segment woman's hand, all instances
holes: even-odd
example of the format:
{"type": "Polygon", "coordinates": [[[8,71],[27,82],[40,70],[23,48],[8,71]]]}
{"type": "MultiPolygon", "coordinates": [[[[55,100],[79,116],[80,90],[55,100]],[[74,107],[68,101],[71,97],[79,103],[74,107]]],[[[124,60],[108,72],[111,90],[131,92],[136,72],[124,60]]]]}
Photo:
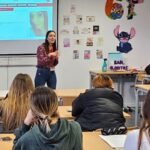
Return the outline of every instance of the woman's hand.
{"type": "Polygon", "coordinates": [[[35,117],[34,116],[31,110],[31,108],[28,112],[26,117],[24,121],[24,124],[29,125],[31,125],[33,122],[35,117]]]}
{"type": "Polygon", "coordinates": [[[53,56],[54,57],[58,57],[58,51],[54,51],[56,52],[52,52],[48,54],[49,57],[53,56]]]}

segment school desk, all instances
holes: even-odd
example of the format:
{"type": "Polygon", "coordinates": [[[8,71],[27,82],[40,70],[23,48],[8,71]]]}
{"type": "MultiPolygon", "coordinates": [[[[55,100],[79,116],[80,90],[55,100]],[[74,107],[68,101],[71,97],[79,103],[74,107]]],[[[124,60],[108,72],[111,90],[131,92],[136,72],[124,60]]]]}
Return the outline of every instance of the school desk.
{"type": "Polygon", "coordinates": [[[56,89],[55,91],[58,97],[61,98],[62,98],[63,102],[63,105],[66,106],[71,106],[74,99],[80,95],[80,93],[84,93],[85,91],[85,89],[56,89]]]}
{"type": "MultiPolygon", "coordinates": [[[[83,132],[83,150],[113,150],[112,148],[99,137],[100,132],[83,132]]],[[[16,137],[12,134],[0,134],[0,138],[5,137],[10,137],[12,140],[8,141],[4,141],[0,140],[0,149],[3,150],[11,150],[13,146],[13,140],[16,137]]]]}
{"type": "MultiPolygon", "coordinates": [[[[59,106],[58,109],[59,113],[61,118],[70,119],[74,119],[74,117],[72,115],[72,111],[71,113],[72,109],[72,106],[59,106]]],[[[124,117],[127,119],[131,118],[130,114],[129,114],[125,112],[123,112],[124,117]]]]}
{"type": "Polygon", "coordinates": [[[0,150],[12,150],[13,144],[13,140],[15,137],[15,135],[13,134],[0,134],[0,146],[0,150]],[[2,141],[1,138],[3,138],[4,137],[8,137],[12,139],[9,141],[2,141]]]}
{"type": "MultiPolygon", "coordinates": [[[[78,96],[79,96],[80,93],[84,93],[85,91],[85,89],[56,89],[55,91],[58,97],[61,98],[62,98],[63,102],[63,105],[66,106],[71,106],[72,105],[72,101],[78,96]]],[[[4,98],[8,92],[8,90],[0,90],[0,99],[4,98]]]]}

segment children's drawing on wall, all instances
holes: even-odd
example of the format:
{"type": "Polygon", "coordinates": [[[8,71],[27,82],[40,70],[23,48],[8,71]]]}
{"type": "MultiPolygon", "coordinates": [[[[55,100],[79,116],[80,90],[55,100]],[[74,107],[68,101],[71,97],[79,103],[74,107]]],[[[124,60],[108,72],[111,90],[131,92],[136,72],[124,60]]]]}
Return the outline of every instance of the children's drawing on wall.
{"type": "Polygon", "coordinates": [[[78,24],[82,24],[83,19],[82,16],[83,15],[76,15],[76,23],[78,24]]]}
{"type": "Polygon", "coordinates": [[[128,8],[128,12],[127,19],[133,19],[133,16],[136,16],[136,14],[134,10],[135,5],[133,1],[134,0],[128,0],[129,3],[128,8]]]}
{"type": "Polygon", "coordinates": [[[90,50],[84,50],[84,59],[90,59],[91,55],[91,54],[90,50]]]}
{"type": "Polygon", "coordinates": [[[87,37],[86,46],[93,46],[93,37],[87,37]]]}
{"type": "Polygon", "coordinates": [[[134,10],[135,4],[143,3],[145,1],[143,0],[127,0],[128,4],[129,2],[127,9],[128,7],[128,12],[127,19],[133,19],[133,16],[136,16],[136,12],[134,10]]]}
{"type": "Polygon", "coordinates": [[[93,28],[93,34],[95,35],[99,34],[99,25],[94,25],[93,28]]]}
{"type": "Polygon", "coordinates": [[[79,34],[79,30],[78,26],[74,26],[73,30],[73,34],[79,34]]]}
{"type": "Polygon", "coordinates": [[[81,34],[90,34],[91,32],[91,28],[90,27],[88,28],[89,27],[85,27],[81,29],[81,34]]]}
{"type": "Polygon", "coordinates": [[[73,50],[73,59],[79,59],[79,50],[73,50]]]}
{"type": "Polygon", "coordinates": [[[95,16],[86,16],[86,21],[89,22],[95,22],[95,16]]]}
{"type": "Polygon", "coordinates": [[[119,46],[117,46],[117,51],[121,52],[122,53],[127,53],[132,50],[132,47],[130,43],[129,44],[129,40],[133,38],[135,36],[136,32],[134,28],[133,27],[130,29],[130,33],[124,31],[120,32],[119,33],[120,25],[117,25],[115,29],[114,28],[114,33],[115,37],[119,40],[120,44],[119,42],[119,46]]]}
{"type": "Polygon", "coordinates": [[[71,14],[75,14],[76,12],[76,7],[73,3],[70,8],[70,12],[71,14]]]}
{"type": "MultiPolygon", "coordinates": [[[[105,8],[105,12],[108,17],[114,20],[117,19],[123,18],[122,17],[124,13],[124,9],[122,4],[120,3],[124,0],[117,0],[117,2],[114,2],[114,0],[107,0],[106,3],[105,8]]],[[[134,10],[136,4],[142,3],[145,1],[143,0],[126,0],[128,3],[128,7],[127,5],[128,10],[127,19],[130,20],[128,19],[133,19],[133,16],[137,15],[136,14],[136,12],[134,10]]]]}
{"type": "Polygon", "coordinates": [[[61,29],[60,33],[63,35],[68,35],[69,34],[69,30],[65,29],[61,29]]]}
{"type": "Polygon", "coordinates": [[[70,17],[68,16],[63,16],[63,24],[65,25],[69,25],[70,23],[70,17]]]}
{"type": "Polygon", "coordinates": [[[102,47],[103,45],[103,41],[104,43],[103,37],[98,37],[97,40],[96,44],[98,47],[102,47]]]}
{"type": "Polygon", "coordinates": [[[102,59],[103,57],[103,51],[98,49],[96,51],[96,58],[98,59],[102,59]]]}
{"type": "Polygon", "coordinates": [[[82,39],[74,39],[74,45],[79,46],[83,45],[82,44],[82,39]]]}
{"type": "Polygon", "coordinates": [[[115,2],[116,3],[112,2],[115,0],[107,0],[106,3],[105,8],[105,12],[106,14],[109,18],[114,20],[122,18],[124,11],[123,7],[121,3],[115,2]]]}
{"type": "Polygon", "coordinates": [[[64,38],[63,42],[63,46],[66,47],[70,47],[70,39],[68,38],[64,38]]]}

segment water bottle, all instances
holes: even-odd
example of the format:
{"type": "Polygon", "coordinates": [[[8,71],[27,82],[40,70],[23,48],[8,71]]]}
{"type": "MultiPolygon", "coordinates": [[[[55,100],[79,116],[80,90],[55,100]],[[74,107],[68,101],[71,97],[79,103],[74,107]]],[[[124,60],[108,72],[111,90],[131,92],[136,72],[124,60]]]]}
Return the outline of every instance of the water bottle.
{"type": "Polygon", "coordinates": [[[102,67],[102,72],[106,72],[107,70],[107,58],[104,58],[103,64],[102,67]]]}

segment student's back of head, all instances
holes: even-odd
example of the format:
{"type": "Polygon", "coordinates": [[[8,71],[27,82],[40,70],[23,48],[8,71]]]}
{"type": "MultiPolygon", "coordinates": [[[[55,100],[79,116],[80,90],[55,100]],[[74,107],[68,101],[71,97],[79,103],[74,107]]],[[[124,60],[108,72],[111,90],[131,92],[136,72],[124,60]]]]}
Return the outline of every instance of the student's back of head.
{"type": "Polygon", "coordinates": [[[96,75],[92,81],[92,84],[94,88],[113,88],[113,82],[111,78],[109,76],[105,75],[97,75],[97,77],[96,75]]]}
{"type": "Polygon", "coordinates": [[[17,130],[16,134],[16,138],[14,141],[14,150],[19,150],[17,149],[26,150],[34,150],[32,149],[39,150],[71,150],[82,150],[82,133],[79,124],[73,121],[68,121],[64,119],[60,119],[57,111],[58,107],[58,100],[56,95],[54,91],[51,89],[47,87],[37,87],[32,94],[30,100],[30,108],[24,121],[23,125],[18,129],[17,130]]]}
{"type": "Polygon", "coordinates": [[[6,99],[1,101],[0,105],[2,114],[3,127],[4,131],[14,130],[16,128],[21,124],[25,117],[29,107],[29,98],[34,88],[31,77],[27,74],[24,74],[20,73],[18,74],[17,74],[12,83],[9,90],[8,95],[6,99]]]}
{"type": "Polygon", "coordinates": [[[30,106],[33,114],[36,118],[38,122],[38,124],[40,124],[43,129],[46,127],[46,132],[50,131],[50,124],[53,123],[53,120],[56,120],[56,122],[59,116],[57,112],[58,106],[58,101],[57,97],[55,93],[52,89],[45,87],[39,87],[35,89],[31,96],[30,101],[30,106]]]}

